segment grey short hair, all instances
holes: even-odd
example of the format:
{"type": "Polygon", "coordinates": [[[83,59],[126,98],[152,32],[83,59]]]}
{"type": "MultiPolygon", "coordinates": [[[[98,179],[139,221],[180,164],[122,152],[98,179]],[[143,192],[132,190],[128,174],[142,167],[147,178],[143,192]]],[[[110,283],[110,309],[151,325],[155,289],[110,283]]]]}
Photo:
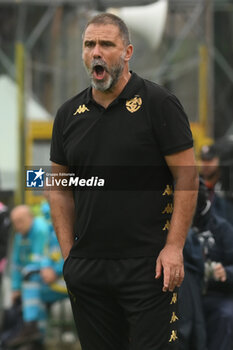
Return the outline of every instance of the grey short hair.
{"type": "Polygon", "coordinates": [[[115,15],[110,13],[102,13],[95,16],[91,19],[90,19],[85,27],[84,31],[84,35],[88,26],[92,24],[107,25],[109,24],[117,26],[119,29],[120,34],[125,45],[127,46],[131,43],[129,31],[125,23],[122,19],[115,15]]]}

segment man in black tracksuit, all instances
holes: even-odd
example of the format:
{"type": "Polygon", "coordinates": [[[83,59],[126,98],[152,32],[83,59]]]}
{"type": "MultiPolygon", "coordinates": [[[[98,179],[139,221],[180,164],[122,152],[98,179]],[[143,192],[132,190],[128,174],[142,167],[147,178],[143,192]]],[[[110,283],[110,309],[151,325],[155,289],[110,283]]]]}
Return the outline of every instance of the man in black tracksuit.
{"type": "Polygon", "coordinates": [[[83,350],[119,350],[130,349],[157,350],[176,349],[178,344],[176,307],[177,303],[177,287],[181,284],[184,275],[182,250],[195,205],[198,182],[195,166],[192,138],[187,117],[180,103],[174,95],[154,83],[145,80],[129,70],[129,62],[133,51],[127,27],[118,17],[110,14],[102,14],[95,17],[87,24],[83,38],[83,61],[91,80],[91,86],[65,103],[58,111],[54,124],[50,158],[53,173],[73,173],[78,179],[73,191],[64,190],[61,185],[59,191],[51,190],[51,205],[53,221],[65,260],[64,275],[70,295],[75,320],[83,350]],[[176,183],[174,192],[174,179],[176,183]]]}

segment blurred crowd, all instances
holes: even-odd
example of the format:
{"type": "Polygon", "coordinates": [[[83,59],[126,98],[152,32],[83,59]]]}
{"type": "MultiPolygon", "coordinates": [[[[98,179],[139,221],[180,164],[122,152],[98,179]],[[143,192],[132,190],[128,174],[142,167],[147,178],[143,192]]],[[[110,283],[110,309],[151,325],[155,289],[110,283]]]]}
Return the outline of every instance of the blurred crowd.
{"type": "Polygon", "coordinates": [[[210,146],[202,146],[200,157],[200,180],[197,206],[192,225],[189,231],[184,249],[185,278],[179,292],[180,330],[180,350],[233,350],[233,344],[233,138],[224,138],[210,146]]]}
{"type": "MultiPolygon", "coordinates": [[[[184,250],[185,277],[179,293],[179,334],[181,350],[233,350],[233,139],[223,139],[210,146],[206,145],[201,148],[199,169],[200,173],[200,182],[197,206],[193,222],[188,234],[184,250]]],[[[63,260],[57,239],[51,221],[49,201],[45,200],[41,203],[39,215],[33,215],[31,209],[25,205],[18,205],[10,211],[4,204],[0,202],[0,282],[9,265],[11,284],[11,307],[6,309],[1,304],[0,335],[0,350],[16,349],[25,350],[43,350],[46,336],[46,324],[50,307],[55,302],[68,297],[64,281],[62,276],[63,260]],[[10,233],[13,229],[15,233],[12,244],[8,244],[10,233]]]]}
{"type": "Polygon", "coordinates": [[[2,350],[11,349],[40,350],[44,348],[49,310],[53,303],[67,298],[67,292],[64,280],[62,276],[63,260],[58,241],[51,222],[49,202],[45,201],[41,204],[39,215],[33,215],[31,208],[26,205],[19,205],[12,209],[10,214],[5,206],[2,206],[2,210],[0,213],[0,232],[1,242],[4,241],[1,245],[1,257],[0,263],[3,267],[0,274],[2,274],[6,265],[7,256],[10,256],[9,262],[10,268],[11,292],[11,307],[2,311],[1,316],[0,349],[2,350]],[[10,222],[15,234],[10,249],[7,250],[7,238],[9,234],[10,222]]]}

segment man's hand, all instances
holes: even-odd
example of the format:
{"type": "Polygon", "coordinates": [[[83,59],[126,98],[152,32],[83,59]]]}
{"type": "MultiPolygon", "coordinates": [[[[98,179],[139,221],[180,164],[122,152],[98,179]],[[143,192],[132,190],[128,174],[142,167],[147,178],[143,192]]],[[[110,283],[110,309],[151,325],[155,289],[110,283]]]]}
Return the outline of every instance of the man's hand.
{"type": "Polygon", "coordinates": [[[222,264],[221,263],[217,263],[215,267],[214,266],[214,271],[213,271],[215,279],[221,281],[221,282],[225,282],[227,278],[226,272],[222,264]]]}
{"type": "Polygon", "coordinates": [[[43,280],[46,284],[49,284],[55,282],[57,278],[57,276],[53,269],[49,267],[47,268],[42,269],[40,273],[43,280]]]}
{"type": "Polygon", "coordinates": [[[163,283],[163,291],[165,292],[168,290],[173,291],[176,286],[180,286],[184,278],[183,252],[183,250],[174,245],[166,244],[164,248],[161,251],[157,259],[156,264],[156,274],[155,278],[157,279],[161,277],[163,271],[164,280],[163,283]]]}

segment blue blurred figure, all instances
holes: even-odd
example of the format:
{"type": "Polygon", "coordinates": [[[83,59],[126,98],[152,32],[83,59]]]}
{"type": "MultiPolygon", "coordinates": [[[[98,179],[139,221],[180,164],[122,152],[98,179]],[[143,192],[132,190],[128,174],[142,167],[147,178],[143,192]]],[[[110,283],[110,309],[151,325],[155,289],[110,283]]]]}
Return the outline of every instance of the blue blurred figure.
{"type": "Polygon", "coordinates": [[[66,292],[65,285],[62,279],[62,273],[63,261],[57,240],[50,224],[42,217],[33,217],[28,206],[21,205],[14,208],[11,213],[11,220],[15,229],[16,233],[13,246],[11,274],[12,282],[12,295],[13,303],[17,298],[21,297],[22,301],[24,326],[15,337],[8,342],[6,346],[17,347],[27,343],[31,343],[34,350],[35,346],[34,341],[37,345],[37,349],[43,348],[43,342],[45,334],[47,315],[47,303],[52,303],[67,297],[66,292]]]}

